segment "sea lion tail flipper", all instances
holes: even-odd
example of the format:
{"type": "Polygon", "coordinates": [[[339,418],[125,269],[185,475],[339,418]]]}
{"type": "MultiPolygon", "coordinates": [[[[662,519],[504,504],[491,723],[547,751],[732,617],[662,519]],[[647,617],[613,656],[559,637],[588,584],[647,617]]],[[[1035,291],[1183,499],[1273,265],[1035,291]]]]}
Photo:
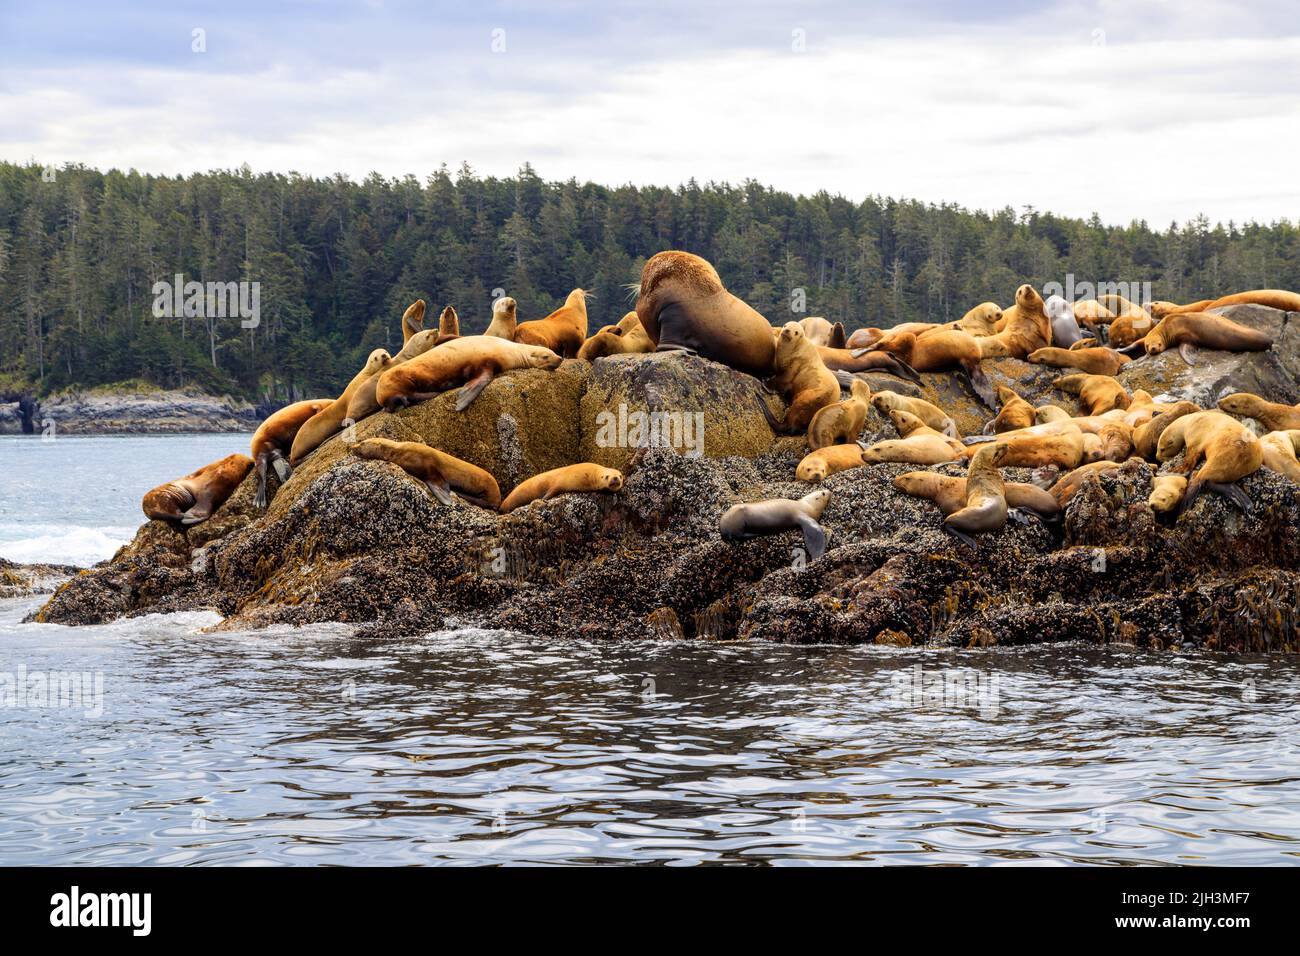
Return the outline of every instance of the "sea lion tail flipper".
{"type": "Polygon", "coordinates": [[[978,545],[974,538],[967,534],[952,527],[945,521],[942,526],[943,530],[954,537],[961,542],[973,549],[978,550],[978,545]]]}
{"type": "Polygon", "coordinates": [[[255,463],[256,477],[256,490],[254,500],[254,507],[258,509],[264,509],[268,506],[267,487],[267,469],[268,455],[259,455],[255,463]]]}
{"type": "Polygon", "coordinates": [[[996,441],[1000,437],[995,434],[983,434],[979,435],[967,435],[960,440],[967,445],[972,445],[996,441]]]}
{"type": "Polygon", "coordinates": [[[757,393],[755,397],[756,402],[772,430],[780,435],[781,432],[781,423],[775,418],[767,404],[757,393]]]}
{"type": "Polygon", "coordinates": [[[859,348],[853,349],[850,354],[852,358],[859,358],[873,350],[868,347],[859,348]]]}
{"type": "Polygon", "coordinates": [[[1147,354],[1143,338],[1139,340],[1129,345],[1122,348],[1115,349],[1115,351],[1132,359],[1138,359],[1143,357],[1147,354]]]}
{"type": "Polygon", "coordinates": [[[444,505],[452,505],[453,499],[449,485],[445,482],[426,481],[425,483],[437,501],[444,505]]]}
{"type": "Polygon", "coordinates": [[[1196,357],[1198,352],[1196,346],[1191,343],[1185,342],[1178,347],[1179,354],[1187,365],[1194,366],[1198,364],[1196,357]]]}
{"type": "Polygon", "coordinates": [[[844,370],[834,370],[833,373],[842,389],[851,389],[855,377],[850,373],[844,370]]]}
{"type": "Polygon", "coordinates": [[[1026,525],[1031,524],[1030,513],[1026,510],[1023,511],[1017,508],[1011,508],[1007,510],[1007,519],[1017,524],[1026,525]]]}
{"type": "Polygon", "coordinates": [[[919,385],[922,381],[919,374],[911,365],[895,356],[890,355],[890,364],[895,371],[894,373],[919,385]]]}
{"type": "Polygon", "coordinates": [[[976,394],[987,408],[994,411],[998,409],[996,393],[984,372],[979,361],[970,361],[962,364],[962,368],[965,373],[972,391],[976,394]]]}
{"type": "Polygon", "coordinates": [[[493,377],[493,369],[485,368],[462,386],[454,408],[458,412],[464,411],[479,395],[493,377]]]}
{"type": "Polygon", "coordinates": [[[826,548],[826,535],[823,527],[810,517],[802,515],[798,522],[802,530],[804,541],[810,560],[816,560],[824,555],[826,548]]]}
{"type": "Polygon", "coordinates": [[[287,459],[278,451],[271,452],[271,465],[274,470],[277,477],[281,484],[287,482],[293,473],[293,469],[287,459]]]}
{"type": "Polygon", "coordinates": [[[1247,494],[1236,484],[1205,481],[1203,486],[1221,495],[1243,512],[1248,515],[1252,513],[1253,502],[1247,494]]]}
{"type": "Polygon", "coordinates": [[[181,524],[185,526],[193,525],[205,521],[211,517],[211,513],[197,512],[192,509],[182,514],[181,519],[181,524]]]}
{"type": "Polygon", "coordinates": [[[484,509],[491,511],[495,511],[499,509],[494,508],[488,500],[477,496],[470,495],[462,491],[457,491],[456,495],[464,500],[484,509]]]}

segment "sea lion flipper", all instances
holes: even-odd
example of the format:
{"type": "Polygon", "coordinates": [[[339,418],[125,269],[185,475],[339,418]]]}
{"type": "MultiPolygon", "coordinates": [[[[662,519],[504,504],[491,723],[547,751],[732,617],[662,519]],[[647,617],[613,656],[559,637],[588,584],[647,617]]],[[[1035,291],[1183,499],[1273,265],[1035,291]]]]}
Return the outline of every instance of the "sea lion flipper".
{"type": "Polygon", "coordinates": [[[850,354],[852,358],[859,358],[873,350],[868,347],[863,347],[861,348],[853,349],[850,354]]]}
{"type": "Polygon", "coordinates": [[[1179,354],[1187,365],[1194,366],[1198,364],[1196,358],[1198,350],[1194,344],[1185,342],[1179,346],[1179,354]]]}
{"type": "Polygon", "coordinates": [[[1252,511],[1253,503],[1249,496],[1236,484],[1205,481],[1202,486],[1221,495],[1245,514],[1249,515],[1252,511]]]}
{"type": "Polygon", "coordinates": [[[286,458],[278,451],[271,451],[271,465],[274,470],[277,477],[281,484],[286,483],[292,476],[294,470],[286,458]]]}
{"type": "Polygon", "coordinates": [[[818,560],[826,551],[826,535],[823,527],[810,517],[802,516],[797,521],[803,533],[805,548],[811,560],[818,560]]]}
{"type": "Polygon", "coordinates": [[[425,483],[429,490],[440,503],[444,505],[449,505],[453,504],[453,497],[450,491],[450,487],[444,480],[443,482],[427,481],[425,483]]]}
{"type": "Polygon", "coordinates": [[[922,381],[919,374],[911,365],[896,357],[891,355],[890,358],[890,364],[895,370],[894,374],[911,381],[919,385],[922,381]]]}
{"type": "Polygon", "coordinates": [[[995,411],[998,409],[997,396],[989,380],[983,371],[979,361],[972,361],[962,365],[972,390],[988,409],[995,411]]]}
{"type": "Polygon", "coordinates": [[[983,434],[979,435],[967,435],[960,440],[967,445],[972,445],[996,441],[999,437],[995,434],[983,434]]]}
{"type": "Polygon", "coordinates": [[[766,402],[757,394],[755,394],[755,400],[772,430],[779,434],[781,431],[781,424],[772,413],[766,402]]]}
{"type": "Polygon", "coordinates": [[[978,545],[974,538],[967,534],[952,527],[945,521],[942,527],[944,531],[959,540],[959,541],[973,549],[978,550],[978,545]]]}
{"type": "Polygon", "coordinates": [[[1146,351],[1144,339],[1141,339],[1129,345],[1115,350],[1120,354],[1135,360],[1143,357],[1147,354],[1146,351]]]}
{"type": "Polygon", "coordinates": [[[464,411],[479,395],[493,377],[493,370],[489,368],[484,368],[461,387],[459,395],[454,409],[458,412],[464,411]]]}

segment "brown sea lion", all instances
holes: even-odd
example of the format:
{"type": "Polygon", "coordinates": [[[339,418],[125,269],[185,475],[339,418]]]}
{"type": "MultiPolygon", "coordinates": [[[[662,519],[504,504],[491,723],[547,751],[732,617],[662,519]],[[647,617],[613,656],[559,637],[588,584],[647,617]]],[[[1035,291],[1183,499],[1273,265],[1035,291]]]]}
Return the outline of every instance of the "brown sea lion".
{"type": "Polygon", "coordinates": [[[1198,347],[1232,352],[1261,351],[1270,349],[1274,341],[1268,334],[1207,312],[1179,312],[1165,316],[1134,348],[1143,348],[1147,355],[1158,355],[1171,346],[1177,346],[1184,360],[1189,364],[1195,364],[1194,349],[1198,347]]]}
{"type": "MultiPolygon", "coordinates": [[[[893,487],[915,497],[927,498],[935,502],[945,516],[949,515],[965,507],[967,502],[967,479],[963,477],[946,476],[935,472],[907,472],[894,478],[893,487]]],[[[1004,481],[1004,495],[1008,508],[1031,512],[1046,520],[1060,514],[1060,508],[1055,499],[1048,491],[1033,484],[1004,481]]]]}
{"type": "Polygon", "coordinates": [[[402,315],[401,323],[404,343],[423,329],[423,323],[427,306],[423,299],[418,299],[408,307],[402,315]]]}
{"type": "Polygon", "coordinates": [[[436,499],[444,504],[452,504],[452,490],[468,500],[485,508],[495,509],[501,505],[501,496],[496,479],[486,470],[422,443],[405,441],[394,441],[382,438],[368,438],[350,447],[351,454],[364,459],[387,461],[397,465],[427,486],[436,499]]]}
{"type": "Polygon", "coordinates": [[[1109,348],[1101,347],[1070,349],[1048,347],[1036,350],[1027,356],[1027,361],[1032,364],[1045,365],[1060,368],[1076,368],[1091,374],[1113,376],[1132,359],[1109,348]]]}
{"type": "Polygon", "coordinates": [[[1061,509],[1065,508],[1089,475],[1107,472],[1118,469],[1122,463],[1108,460],[1100,460],[1075,467],[1065,472],[1050,485],[1049,492],[1061,509]]]}
{"type": "Polygon", "coordinates": [[[588,321],[586,306],[587,291],[579,288],[569,293],[563,306],[542,319],[518,323],[515,330],[514,341],[520,344],[543,347],[565,358],[575,358],[587,337],[588,321]]]}
{"type": "Polygon", "coordinates": [[[445,338],[454,337],[458,337],[460,333],[459,321],[458,316],[453,306],[447,305],[440,315],[438,332],[440,336],[445,338]]]}
{"type": "Polygon", "coordinates": [[[1199,406],[1189,401],[1181,401],[1164,411],[1152,417],[1148,421],[1133,428],[1132,438],[1135,452],[1148,461],[1157,461],[1156,453],[1160,436],[1167,427],[1179,418],[1202,411],[1199,406]]]}
{"type": "Polygon", "coordinates": [[[969,459],[980,449],[994,442],[1007,445],[1007,451],[1001,467],[1027,467],[1034,468],[1053,465],[1064,470],[1072,469],[1092,457],[1100,457],[1101,441],[1094,435],[1085,435],[1071,420],[1034,425],[1014,431],[1004,432],[995,436],[981,436],[964,439],[971,444],[963,446],[963,455],[969,459]],[[1085,451],[1091,446],[1096,449],[1090,454],[1085,451]]]}
{"type": "Polygon", "coordinates": [[[352,397],[370,377],[379,373],[392,356],[384,349],[377,349],[371,352],[364,367],[351,380],[341,395],[302,425],[296,433],[290,453],[290,464],[296,466],[317,447],[343,428],[352,397]]]}
{"type": "Polygon", "coordinates": [[[420,331],[408,339],[403,348],[398,354],[384,361],[376,372],[367,378],[353,394],[347,407],[346,418],[355,423],[382,410],[376,398],[378,382],[383,372],[400,365],[433,348],[460,337],[454,334],[445,334],[439,329],[429,329],[420,331]]]}
{"type": "Polygon", "coordinates": [[[817,352],[825,366],[832,371],[854,373],[869,371],[880,371],[913,381],[919,384],[921,380],[917,372],[896,355],[890,352],[871,349],[850,350],[818,346],[817,352]]]}
{"type": "Polygon", "coordinates": [[[788,407],[782,420],[776,420],[764,400],[758,399],[759,405],[773,430],[778,433],[793,434],[805,431],[817,411],[838,401],[840,393],[839,381],[821,360],[816,346],[806,338],[798,322],[790,321],[780,330],[772,366],[775,371],[770,385],[785,397],[788,407]]]}
{"type": "Polygon", "coordinates": [[[1113,348],[1122,348],[1131,346],[1142,340],[1155,325],[1155,319],[1143,312],[1141,315],[1122,315],[1109,324],[1108,337],[1108,344],[1113,348]]]}
{"type": "Polygon", "coordinates": [[[1012,357],[1022,359],[1032,352],[1051,345],[1051,322],[1045,311],[1045,303],[1037,291],[1028,283],[1017,288],[1015,304],[1003,312],[1003,317],[999,322],[1000,330],[995,335],[983,337],[976,340],[980,347],[982,358],[1012,357]]]}
{"type": "Polygon", "coordinates": [[[959,329],[942,329],[918,337],[913,333],[891,331],[874,344],[874,350],[890,352],[918,372],[956,371],[964,374],[973,392],[991,409],[996,407],[996,396],[981,367],[982,352],[979,339],[959,329]]]}
{"type": "Polygon", "coordinates": [[[982,446],[971,460],[966,477],[966,505],[944,518],[943,529],[972,547],[976,546],[971,535],[1000,529],[1005,526],[1007,518],[1007,504],[1004,484],[999,468],[1007,456],[1008,447],[1000,441],[993,444],[982,446]]]}
{"type": "Polygon", "coordinates": [[[187,526],[206,520],[230,497],[254,466],[253,458],[242,454],[233,454],[207,465],[178,480],[156,487],[144,495],[141,507],[148,518],[172,521],[187,526]]]}
{"type": "Polygon", "coordinates": [[[1229,413],[1258,421],[1267,431],[1281,431],[1300,428],[1300,404],[1295,406],[1271,402],[1251,393],[1245,392],[1238,392],[1225,397],[1218,402],[1218,408],[1229,413]]]}
{"type": "Polygon", "coordinates": [[[769,322],[749,305],[727,291],[713,266],[700,257],[682,251],[666,251],[651,257],[642,270],[636,311],[649,337],[658,350],[686,350],[755,376],[770,376],[776,350],[769,322]]]}
{"type": "Polygon", "coordinates": [[[1052,382],[1054,387],[1069,394],[1077,395],[1084,412],[1089,415],[1096,415],[1114,408],[1126,409],[1131,401],[1131,397],[1119,382],[1112,377],[1085,373],[1079,373],[1058,378],[1052,382]]]}
{"type": "Polygon", "coordinates": [[[1285,311],[1300,311],[1300,294],[1286,290],[1272,289],[1262,289],[1242,292],[1233,294],[1208,301],[1204,300],[1186,305],[1176,307],[1165,314],[1170,315],[1209,311],[1213,309],[1242,304],[1255,304],[1285,311]]]}
{"type": "Polygon", "coordinates": [[[540,473],[518,484],[501,504],[501,513],[509,513],[536,500],[546,501],[562,494],[610,491],[617,492],[623,487],[624,477],[620,471],[587,462],[565,466],[540,473]]]}
{"type": "Polygon", "coordinates": [[[815,316],[800,320],[800,324],[808,338],[818,346],[839,349],[846,348],[845,330],[841,322],[832,323],[823,317],[815,316]]]}
{"type": "Polygon", "coordinates": [[[890,409],[888,414],[902,438],[895,440],[882,440],[864,448],[863,459],[867,463],[899,462],[926,465],[933,465],[958,460],[966,456],[966,446],[959,440],[951,438],[928,426],[919,418],[905,411],[890,409]]]}
{"type": "Polygon", "coordinates": [[[1155,511],[1161,513],[1171,512],[1179,506],[1184,496],[1187,484],[1186,476],[1174,474],[1164,474],[1153,476],[1153,488],[1148,497],[1148,505],[1155,511]]]}
{"type": "Polygon", "coordinates": [[[1070,415],[1068,411],[1055,405],[1048,404],[1034,408],[1034,424],[1042,424],[1050,422],[1056,422],[1070,419],[1070,415]]]}
{"type": "Polygon", "coordinates": [[[1300,447],[1300,428],[1272,431],[1261,437],[1260,442],[1263,455],[1263,467],[1284,475],[1300,485],[1300,463],[1297,459],[1297,451],[1300,447]]]}
{"type": "Polygon", "coordinates": [[[1114,421],[1102,426],[1096,433],[1100,443],[1100,457],[1107,460],[1122,462],[1130,458],[1133,450],[1132,435],[1133,429],[1122,421],[1114,421]]]}
{"type": "Polygon", "coordinates": [[[635,311],[629,311],[616,326],[606,327],[585,341],[578,354],[578,358],[591,361],[604,356],[620,354],[648,353],[654,351],[654,347],[644,329],[635,311]]]}
{"type": "Polygon", "coordinates": [[[999,413],[990,423],[986,431],[995,434],[1028,427],[1035,424],[1035,408],[1012,389],[1006,386],[998,385],[997,392],[1001,405],[999,413]]]}
{"type": "Polygon", "coordinates": [[[1181,417],[1171,423],[1161,434],[1157,447],[1157,459],[1165,463],[1182,454],[1184,459],[1171,471],[1190,476],[1182,504],[1182,510],[1190,507],[1204,487],[1217,491],[1249,514],[1251,503],[1245,492],[1233,483],[1259,469],[1263,462],[1263,451],[1258,437],[1240,422],[1225,413],[1216,410],[1199,412],[1181,417]]]}
{"type": "Polygon", "coordinates": [[[829,489],[819,489],[800,499],[772,499],[732,506],[722,516],[718,525],[723,541],[743,541],[754,537],[778,534],[797,529],[802,532],[809,559],[816,560],[826,552],[826,533],[818,522],[830,498],[829,489]]]}
{"type": "Polygon", "coordinates": [[[855,379],[851,382],[849,398],[826,406],[817,411],[808,425],[806,439],[808,448],[812,451],[828,446],[856,442],[863,428],[871,399],[871,388],[865,381],[855,379]]]}
{"type": "Polygon", "coordinates": [[[819,483],[830,475],[866,464],[861,445],[855,442],[851,444],[841,444],[825,446],[808,454],[802,459],[797,467],[795,476],[797,480],[815,483],[819,483]]]}
{"type": "Polygon", "coordinates": [[[458,412],[467,408],[495,376],[509,370],[526,368],[557,369],[562,361],[561,357],[547,348],[511,342],[496,337],[480,336],[461,336],[381,374],[376,390],[376,401],[388,411],[428,399],[457,386],[463,386],[455,406],[458,412]]]}
{"type": "Polygon", "coordinates": [[[294,439],[298,431],[307,421],[332,403],[333,399],[316,399],[296,402],[278,410],[264,420],[255,432],[251,444],[251,455],[257,471],[257,489],[254,503],[257,508],[267,508],[267,468],[273,468],[281,484],[287,481],[292,474],[292,469],[286,456],[290,453],[294,439]]]}
{"type": "Polygon", "coordinates": [[[961,438],[955,422],[944,410],[926,400],[900,394],[892,391],[883,390],[873,393],[870,403],[880,412],[887,415],[890,410],[905,411],[919,418],[924,424],[950,438],[961,438]]]}
{"type": "Polygon", "coordinates": [[[516,313],[517,309],[516,301],[510,297],[501,297],[493,302],[491,321],[484,335],[502,338],[513,341],[517,325],[516,313]]]}

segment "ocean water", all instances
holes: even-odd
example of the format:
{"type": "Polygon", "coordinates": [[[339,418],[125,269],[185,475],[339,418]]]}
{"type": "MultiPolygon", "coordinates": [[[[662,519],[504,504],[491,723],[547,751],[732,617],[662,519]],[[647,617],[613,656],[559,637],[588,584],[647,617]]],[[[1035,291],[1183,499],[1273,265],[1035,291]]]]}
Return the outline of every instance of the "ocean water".
{"type": "MultiPolygon", "coordinates": [[[[0,864],[86,863],[211,865],[590,863],[801,865],[844,862],[983,865],[1292,864],[1300,858],[1300,666],[1291,660],[1161,653],[1080,645],[972,651],[673,643],[586,644],[478,629],[362,641],[341,625],[251,633],[210,633],[215,614],[154,615],[84,629],[19,623],[40,600],[0,601],[0,864]]],[[[57,439],[58,450],[26,447],[40,439],[0,439],[0,555],[31,560],[95,560],[133,531],[143,490],[246,445],[246,436],[57,439]]]]}

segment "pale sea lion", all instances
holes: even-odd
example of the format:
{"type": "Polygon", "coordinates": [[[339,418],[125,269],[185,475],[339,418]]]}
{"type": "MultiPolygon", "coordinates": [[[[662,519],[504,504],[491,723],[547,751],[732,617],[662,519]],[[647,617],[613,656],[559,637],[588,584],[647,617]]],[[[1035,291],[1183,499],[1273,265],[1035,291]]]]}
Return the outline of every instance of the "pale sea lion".
{"type": "Polygon", "coordinates": [[[924,424],[950,438],[960,438],[955,421],[942,409],[927,400],[904,395],[891,391],[884,390],[873,393],[870,403],[882,413],[887,415],[889,411],[894,409],[907,412],[919,418],[924,424]]]}
{"type": "Polygon", "coordinates": [[[999,468],[1009,449],[1000,441],[980,448],[971,460],[966,477],[966,505],[948,516],[943,521],[943,529],[975,548],[975,542],[969,535],[997,530],[1005,526],[1007,518],[1007,507],[1004,484],[999,468]]]}
{"type": "Polygon", "coordinates": [[[1067,420],[1071,417],[1068,411],[1056,405],[1047,404],[1034,409],[1034,423],[1037,424],[1067,420]]]}
{"type": "Polygon", "coordinates": [[[565,466],[540,473],[518,484],[501,504],[501,513],[509,513],[536,500],[547,501],[561,494],[610,491],[615,493],[623,487],[624,477],[620,471],[588,462],[565,466]]]}
{"type": "Polygon", "coordinates": [[[649,337],[658,350],[685,350],[755,376],[770,376],[776,350],[769,322],[749,305],[727,291],[713,266],[700,257],[682,251],[666,251],[650,257],[642,271],[636,311],[649,337]]]}
{"type": "Polygon", "coordinates": [[[856,443],[849,444],[839,444],[824,446],[808,454],[802,459],[797,467],[795,476],[797,480],[818,483],[833,474],[866,464],[862,446],[856,443]]]}
{"type": "Polygon", "coordinates": [[[839,400],[840,386],[835,374],[823,364],[815,345],[806,338],[798,322],[790,321],[780,330],[772,366],[775,373],[771,380],[772,387],[784,396],[788,404],[784,417],[779,420],[773,416],[765,401],[758,399],[759,405],[773,430],[778,433],[792,434],[805,431],[817,411],[839,400]]]}
{"type": "Polygon", "coordinates": [[[888,415],[902,437],[896,440],[882,440],[864,448],[863,458],[866,463],[900,462],[924,465],[933,465],[958,460],[966,456],[966,447],[961,441],[947,436],[928,426],[919,418],[905,411],[890,408],[888,415]]]}
{"type": "Polygon", "coordinates": [[[433,348],[460,337],[453,334],[444,334],[440,328],[423,330],[411,336],[398,354],[384,361],[376,372],[368,377],[352,395],[347,408],[346,417],[356,423],[382,409],[376,398],[378,382],[383,372],[400,365],[433,348]]]}
{"type": "Polygon", "coordinates": [[[1073,305],[1073,310],[1076,320],[1082,323],[1095,323],[1104,324],[1113,321],[1116,317],[1114,312],[1107,308],[1095,299],[1077,300],[1073,305]]]}
{"type": "Polygon", "coordinates": [[[962,318],[953,322],[953,326],[975,336],[987,336],[997,333],[997,324],[1003,317],[1003,309],[994,302],[984,302],[967,311],[962,318]]]}
{"type": "Polygon", "coordinates": [[[1216,410],[1199,412],[1181,417],[1171,423],[1161,434],[1157,447],[1157,459],[1162,462],[1170,461],[1181,453],[1184,459],[1171,470],[1175,473],[1190,475],[1182,506],[1183,511],[1192,505],[1202,489],[1207,488],[1225,496],[1244,511],[1250,512],[1251,504],[1249,497],[1233,483],[1259,469],[1263,462],[1263,452],[1259,439],[1240,422],[1225,413],[1216,410]]]}
{"type": "Polygon", "coordinates": [[[493,302],[492,319],[484,335],[502,338],[513,341],[517,325],[516,313],[517,307],[516,301],[510,297],[501,297],[493,302]]]}
{"type": "Polygon", "coordinates": [[[1237,392],[1229,395],[1219,400],[1218,407],[1225,412],[1256,420],[1268,431],[1280,431],[1300,428],[1300,405],[1289,405],[1267,401],[1256,395],[1246,392],[1237,392]]]}
{"type": "Polygon", "coordinates": [[[207,465],[178,480],[156,487],[143,496],[142,509],[148,518],[172,521],[188,526],[208,519],[232,494],[254,466],[253,458],[242,454],[233,454],[207,465]]]}
{"type": "Polygon", "coordinates": [[[541,319],[517,324],[513,341],[521,344],[544,347],[565,358],[575,358],[587,337],[588,323],[586,304],[587,291],[579,288],[569,293],[563,306],[541,319]]]}
{"type": "Polygon", "coordinates": [[[1300,447],[1300,430],[1296,429],[1270,431],[1259,439],[1263,455],[1263,467],[1284,475],[1300,485],[1300,463],[1297,459],[1297,451],[1300,447]]]}
{"type": "Polygon", "coordinates": [[[807,337],[818,346],[838,349],[842,349],[846,347],[845,331],[842,323],[838,322],[832,324],[829,320],[819,316],[803,318],[800,323],[807,337]]]}
{"type": "Polygon", "coordinates": [[[1164,314],[1169,315],[1208,311],[1212,309],[1241,304],[1255,304],[1286,311],[1300,311],[1300,294],[1286,290],[1272,289],[1262,289],[1237,293],[1211,300],[1204,300],[1186,305],[1175,307],[1164,314]]]}
{"type": "Polygon", "coordinates": [[[461,336],[380,375],[376,391],[376,401],[390,412],[399,407],[426,400],[457,386],[462,386],[455,408],[459,412],[468,407],[495,376],[509,370],[528,368],[557,369],[562,361],[561,357],[547,348],[511,342],[496,337],[480,336],[461,336]]]}
{"type": "Polygon", "coordinates": [[[1044,309],[1050,321],[1052,332],[1051,340],[1054,345],[1063,348],[1068,348],[1083,339],[1083,333],[1075,316],[1072,304],[1059,295],[1052,295],[1044,302],[1044,309]]]}
{"type": "Polygon", "coordinates": [[[584,342],[578,354],[578,358],[588,361],[593,361],[597,358],[610,355],[623,354],[648,353],[654,351],[654,347],[644,329],[635,311],[629,311],[617,325],[602,329],[584,342]]]}
{"type": "Polygon", "coordinates": [[[290,453],[296,433],[310,419],[332,403],[333,399],[317,399],[296,402],[278,410],[264,420],[259,426],[253,437],[250,450],[257,472],[257,489],[254,503],[257,508],[267,508],[267,468],[273,468],[281,485],[292,476],[292,469],[286,456],[290,453]]]}
{"type": "Polygon", "coordinates": [[[375,349],[370,355],[365,365],[349,383],[342,394],[301,426],[295,436],[290,454],[290,463],[295,466],[317,447],[342,429],[352,397],[370,377],[379,373],[392,356],[384,349],[375,349]]]}
{"type": "Polygon", "coordinates": [[[495,478],[486,470],[422,443],[394,441],[382,438],[368,438],[350,447],[351,454],[364,459],[387,461],[397,465],[427,486],[436,499],[444,504],[452,504],[452,490],[460,493],[465,498],[483,507],[495,509],[501,505],[501,495],[495,478]]]}
{"type": "Polygon", "coordinates": [[[1032,364],[1045,365],[1060,368],[1077,368],[1090,374],[1112,376],[1116,375],[1123,366],[1132,360],[1107,347],[1095,347],[1071,349],[1048,347],[1036,350],[1028,355],[1026,360],[1032,364]]]}
{"type": "Polygon", "coordinates": [[[827,446],[856,442],[865,423],[871,397],[871,388],[865,381],[854,379],[850,386],[850,397],[819,409],[814,415],[807,429],[806,441],[809,449],[814,451],[827,446]]]}
{"type": "Polygon", "coordinates": [[[796,529],[801,530],[809,559],[816,560],[826,552],[826,533],[818,522],[830,498],[829,489],[819,489],[800,499],[772,499],[732,506],[722,515],[719,525],[721,537],[726,541],[743,541],[754,537],[777,534],[796,529]]]}

